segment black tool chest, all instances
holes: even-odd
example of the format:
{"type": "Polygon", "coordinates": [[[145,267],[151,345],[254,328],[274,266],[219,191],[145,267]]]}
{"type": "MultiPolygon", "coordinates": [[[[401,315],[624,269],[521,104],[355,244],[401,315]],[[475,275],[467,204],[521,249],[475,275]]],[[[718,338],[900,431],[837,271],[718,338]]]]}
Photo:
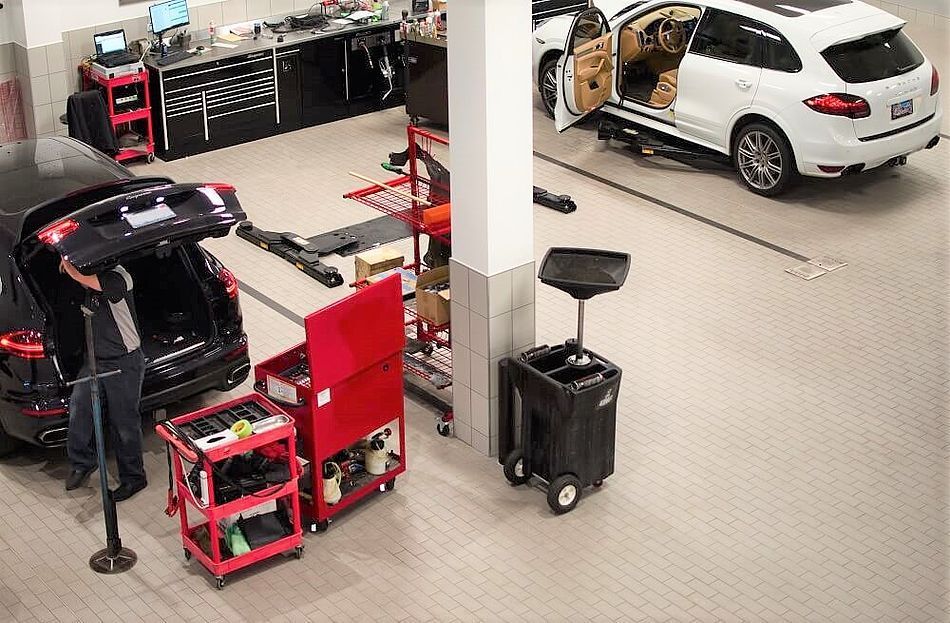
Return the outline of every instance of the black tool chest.
{"type": "Polygon", "coordinates": [[[174,159],[399,105],[404,103],[405,72],[401,44],[397,39],[395,25],[388,24],[293,42],[285,45],[198,63],[160,68],[148,64],[152,86],[153,124],[156,129],[156,149],[163,159],[174,159]]]}
{"type": "Polygon", "coordinates": [[[275,132],[279,119],[275,74],[276,59],[273,50],[256,52],[188,67],[161,72],[155,81],[159,89],[158,107],[158,150],[174,157],[205,151],[267,136],[275,132]]]}

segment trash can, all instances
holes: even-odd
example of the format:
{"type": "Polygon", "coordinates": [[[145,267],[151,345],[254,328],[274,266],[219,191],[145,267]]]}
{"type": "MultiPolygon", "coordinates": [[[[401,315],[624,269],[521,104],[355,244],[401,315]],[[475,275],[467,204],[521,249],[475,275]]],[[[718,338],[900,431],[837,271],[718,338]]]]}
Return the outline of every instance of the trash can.
{"type": "Polygon", "coordinates": [[[548,504],[556,514],[568,512],[576,506],[585,487],[599,487],[614,470],[617,401],[623,370],[605,358],[583,347],[584,302],[594,296],[619,289],[623,284],[629,271],[630,255],[601,250],[553,248],[545,256],[539,275],[542,282],[567,292],[579,302],[578,337],[554,346],[540,346],[520,354],[517,358],[506,358],[499,363],[499,461],[503,463],[505,476],[514,485],[524,484],[534,475],[548,482],[548,504]],[[515,405],[520,398],[520,410],[516,414],[515,405]]]}

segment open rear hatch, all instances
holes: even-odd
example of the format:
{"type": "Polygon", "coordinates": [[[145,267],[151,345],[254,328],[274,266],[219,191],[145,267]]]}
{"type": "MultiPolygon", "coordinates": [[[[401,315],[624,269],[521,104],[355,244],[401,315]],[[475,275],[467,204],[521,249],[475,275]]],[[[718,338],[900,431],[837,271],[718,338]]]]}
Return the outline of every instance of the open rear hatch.
{"type": "Polygon", "coordinates": [[[82,208],[38,231],[35,237],[42,243],[52,247],[85,274],[94,274],[123,261],[209,237],[225,237],[232,227],[246,218],[232,186],[221,184],[165,184],[105,199],[82,208]]]}

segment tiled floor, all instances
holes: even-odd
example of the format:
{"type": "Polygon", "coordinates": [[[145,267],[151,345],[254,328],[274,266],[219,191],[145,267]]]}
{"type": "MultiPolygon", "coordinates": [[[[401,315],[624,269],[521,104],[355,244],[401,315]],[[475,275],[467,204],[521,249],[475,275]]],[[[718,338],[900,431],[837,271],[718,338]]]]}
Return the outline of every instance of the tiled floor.
{"type": "MultiPolygon", "coordinates": [[[[104,538],[95,486],[68,495],[61,489],[66,470],[61,451],[30,451],[0,466],[0,620],[23,621],[521,621],[948,621],[947,586],[948,224],[950,145],[916,155],[908,165],[835,182],[806,181],[781,201],[762,199],[743,191],[725,168],[641,158],[619,148],[595,153],[590,128],[556,136],[540,112],[535,123],[537,151],[808,257],[831,253],[850,266],[807,283],[783,272],[795,259],[536,158],[536,184],[573,195],[581,209],[569,216],[536,207],[536,256],[554,244],[615,248],[631,252],[635,266],[623,291],[594,300],[588,307],[588,344],[625,368],[619,414],[616,474],[567,516],[553,517],[539,488],[510,488],[494,461],[435,433],[433,413],[408,401],[410,469],[394,490],[345,515],[323,535],[307,535],[304,560],[283,559],[234,576],[219,593],[199,566],[182,560],[176,520],[165,518],[165,463],[161,444],[149,434],[146,459],[152,486],[119,509],[124,541],[139,553],[139,565],[123,576],[98,576],[85,563],[104,538]]],[[[266,228],[314,234],[376,216],[340,195],[361,184],[345,175],[350,169],[369,173],[405,140],[403,114],[391,111],[148,168],[180,179],[233,182],[252,220],[266,228]]],[[[301,316],[347,293],[345,288],[328,290],[276,258],[231,237],[206,243],[246,284],[301,316]]],[[[302,339],[302,328],[245,292],[241,299],[255,362],[302,339]]],[[[573,332],[574,307],[563,294],[538,286],[538,343],[558,341],[573,332]]],[[[178,407],[180,413],[224,397],[217,393],[178,407]]],[[[350,278],[352,261],[330,257],[350,278]]]]}

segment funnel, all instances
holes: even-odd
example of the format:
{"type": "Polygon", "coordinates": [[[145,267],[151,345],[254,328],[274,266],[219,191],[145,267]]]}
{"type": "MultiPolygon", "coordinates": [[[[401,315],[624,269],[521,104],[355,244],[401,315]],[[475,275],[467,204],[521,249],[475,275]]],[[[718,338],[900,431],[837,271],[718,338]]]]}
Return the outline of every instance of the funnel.
{"type": "Polygon", "coordinates": [[[590,364],[591,360],[584,350],[583,343],[585,301],[600,294],[617,290],[624,285],[630,266],[630,254],[604,250],[556,247],[549,249],[542,262],[538,276],[541,282],[565,292],[578,301],[578,319],[577,350],[575,354],[568,357],[567,364],[575,366],[585,366],[590,364]]]}

